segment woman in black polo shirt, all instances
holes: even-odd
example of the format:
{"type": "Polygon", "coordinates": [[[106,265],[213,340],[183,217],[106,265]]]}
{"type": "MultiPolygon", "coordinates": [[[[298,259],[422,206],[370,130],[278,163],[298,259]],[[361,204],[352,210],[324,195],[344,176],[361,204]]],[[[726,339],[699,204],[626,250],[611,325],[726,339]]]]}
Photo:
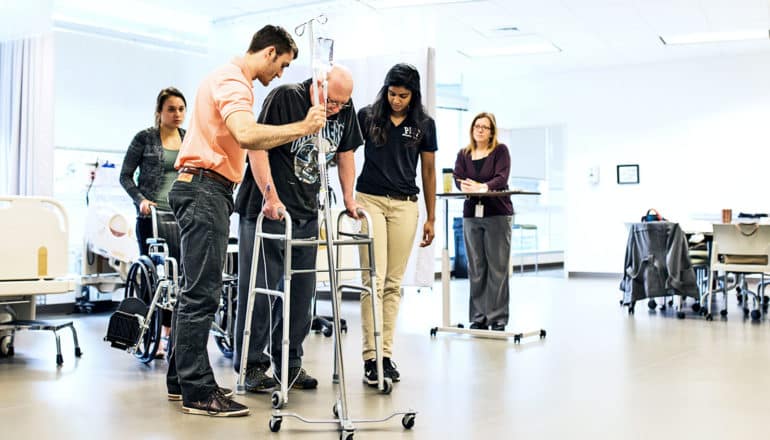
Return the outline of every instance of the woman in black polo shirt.
{"type": "MultiPolygon", "coordinates": [[[[417,166],[420,161],[427,218],[423,226],[420,247],[430,246],[434,236],[435,204],[435,171],[434,158],[437,147],[435,121],[425,113],[421,100],[419,72],[413,66],[399,63],[390,69],[374,103],[359,110],[358,117],[365,141],[365,161],[356,187],[358,203],[371,215],[373,223],[374,250],[377,275],[376,295],[382,314],[383,336],[383,374],[397,383],[401,376],[392,360],[394,331],[401,297],[401,283],[413,245],[418,223],[419,211],[417,201],[420,190],[416,183],[417,166]]],[[[363,338],[364,381],[374,387],[377,383],[374,338],[371,308],[371,295],[364,293],[361,297],[361,307],[363,338]]],[[[361,252],[362,267],[369,267],[368,253],[361,252]]],[[[364,282],[368,283],[368,278],[364,272],[364,282]]]]}

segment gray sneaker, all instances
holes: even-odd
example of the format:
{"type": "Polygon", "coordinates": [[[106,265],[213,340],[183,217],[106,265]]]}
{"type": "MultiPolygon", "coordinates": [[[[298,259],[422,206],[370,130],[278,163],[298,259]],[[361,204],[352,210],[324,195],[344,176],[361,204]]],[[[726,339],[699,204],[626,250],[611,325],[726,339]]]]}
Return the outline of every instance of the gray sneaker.
{"type": "Polygon", "coordinates": [[[277,386],[277,382],[273,377],[266,375],[266,369],[262,367],[252,367],[247,369],[245,379],[245,389],[249,392],[265,392],[271,390],[277,386]]]}

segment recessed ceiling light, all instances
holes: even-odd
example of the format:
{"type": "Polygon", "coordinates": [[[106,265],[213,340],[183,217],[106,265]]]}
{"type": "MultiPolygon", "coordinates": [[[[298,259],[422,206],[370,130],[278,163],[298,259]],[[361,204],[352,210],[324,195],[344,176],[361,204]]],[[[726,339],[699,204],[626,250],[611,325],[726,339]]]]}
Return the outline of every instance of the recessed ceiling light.
{"type": "Polygon", "coordinates": [[[765,40],[770,39],[770,32],[767,30],[744,30],[742,31],[714,32],[702,32],[686,34],[659,36],[659,38],[664,45],[674,45],[697,44],[741,41],[754,40],[765,40]]]}

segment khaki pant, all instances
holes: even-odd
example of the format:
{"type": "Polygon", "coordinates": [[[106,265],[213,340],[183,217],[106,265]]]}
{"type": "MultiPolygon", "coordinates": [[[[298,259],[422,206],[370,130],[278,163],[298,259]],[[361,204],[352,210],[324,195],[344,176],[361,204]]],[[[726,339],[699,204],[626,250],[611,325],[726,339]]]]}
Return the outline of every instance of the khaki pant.
{"type": "MultiPolygon", "coordinates": [[[[387,197],[358,193],[356,198],[358,203],[369,213],[372,219],[376,276],[376,295],[378,303],[378,322],[382,324],[383,346],[383,357],[392,357],[393,336],[401,297],[401,283],[414,241],[419,214],[417,202],[396,200],[387,197]]],[[[376,358],[372,315],[371,294],[361,293],[361,308],[363,343],[363,357],[364,361],[376,358]]],[[[360,252],[361,267],[369,267],[369,257],[366,247],[362,246],[360,252]]],[[[364,272],[363,281],[366,286],[369,282],[368,273],[364,272]]]]}

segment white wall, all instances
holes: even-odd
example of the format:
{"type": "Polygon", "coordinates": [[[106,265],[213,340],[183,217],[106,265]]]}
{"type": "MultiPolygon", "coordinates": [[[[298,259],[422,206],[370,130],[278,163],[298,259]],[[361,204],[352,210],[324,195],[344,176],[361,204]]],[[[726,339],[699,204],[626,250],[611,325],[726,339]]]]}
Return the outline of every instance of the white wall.
{"type": "Polygon", "coordinates": [[[480,66],[465,77],[465,92],[471,99],[471,108],[484,108],[496,113],[499,125],[516,127],[561,124],[565,129],[566,155],[567,225],[566,271],[621,273],[627,233],[624,222],[638,221],[648,207],[658,208],[669,220],[683,222],[696,218],[718,220],[722,208],[757,212],[770,210],[763,196],[768,183],[765,151],[770,135],[770,56],[757,54],[611,68],[527,78],[508,78],[502,70],[491,71],[480,66]],[[637,185],[617,185],[615,175],[616,164],[639,164],[641,184],[637,185]],[[595,186],[588,183],[588,169],[595,166],[600,168],[600,182],[595,186]]]}
{"type": "Polygon", "coordinates": [[[139,131],[153,125],[155,99],[161,88],[175,86],[184,93],[190,107],[194,104],[195,92],[200,81],[214,63],[207,55],[178,52],[130,42],[66,32],[56,31],[55,36],[55,146],[60,147],[83,147],[125,151],[134,135],[139,131]]]}

